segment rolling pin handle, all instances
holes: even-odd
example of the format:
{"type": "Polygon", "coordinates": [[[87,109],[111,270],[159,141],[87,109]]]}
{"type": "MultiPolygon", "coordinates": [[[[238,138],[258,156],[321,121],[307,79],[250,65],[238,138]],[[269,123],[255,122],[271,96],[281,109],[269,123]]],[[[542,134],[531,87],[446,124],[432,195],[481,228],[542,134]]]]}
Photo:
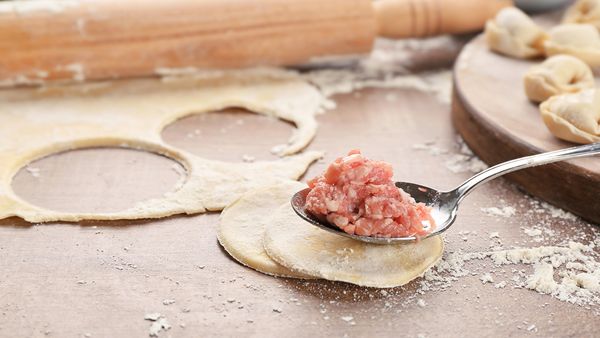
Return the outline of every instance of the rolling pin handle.
{"type": "Polygon", "coordinates": [[[445,34],[453,34],[471,32],[481,29],[484,25],[485,21],[491,18],[502,8],[513,5],[512,0],[381,0],[374,2],[374,7],[379,36],[390,38],[424,37],[445,34]]]}

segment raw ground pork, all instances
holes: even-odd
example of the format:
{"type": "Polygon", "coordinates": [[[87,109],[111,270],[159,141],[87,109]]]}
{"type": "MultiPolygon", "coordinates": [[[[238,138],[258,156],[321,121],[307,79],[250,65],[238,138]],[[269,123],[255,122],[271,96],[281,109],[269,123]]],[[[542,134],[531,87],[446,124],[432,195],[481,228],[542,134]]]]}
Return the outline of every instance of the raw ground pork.
{"type": "Polygon", "coordinates": [[[386,237],[423,236],[432,231],[435,225],[430,213],[430,208],[422,203],[416,203],[410,195],[395,186],[392,180],[393,170],[390,164],[384,162],[370,160],[364,157],[359,150],[351,150],[347,156],[336,159],[326,170],[324,174],[309,181],[308,184],[311,189],[307,196],[306,203],[306,210],[319,217],[324,217],[331,223],[348,233],[363,236],[386,237]],[[427,230],[423,227],[426,223],[430,225],[427,230]]]}

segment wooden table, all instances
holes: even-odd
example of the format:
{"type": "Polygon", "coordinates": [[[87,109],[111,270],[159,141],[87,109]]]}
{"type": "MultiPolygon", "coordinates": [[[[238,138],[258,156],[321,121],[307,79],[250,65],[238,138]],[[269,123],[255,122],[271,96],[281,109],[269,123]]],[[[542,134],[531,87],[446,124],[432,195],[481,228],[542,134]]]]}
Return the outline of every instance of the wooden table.
{"type": "MultiPolygon", "coordinates": [[[[343,336],[473,337],[558,336],[591,337],[600,330],[597,317],[589,310],[526,289],[498,288],[480,281],[479,274],[462,277],[445,290],[418,293],[420,280],[386,292],[339,283],[272,278],[237,264],[219,246],[215,234],[219,213],[171,217],[163,220],[31,225],[17,219],[0,220],[0,337],[48,336],[57,337],[146,337],[151,323],[143,318],[148,313],[161,312],[173,326],[159,337],[260,336],[286,337],[343,336]]],[[[458,151],[455,132],[450,121],[449,106],[420,91],[393,89],[368,89],[335,97],[339,107],[319,117],[319,134],[309,148],[327,151],[326,162],[352,148],[360,148],[367,156],[392,162],[398,179],[421,182],[436,188],[452,188],[470,175],[450,172],[443,162],[458,151]],[[429,151],[414,149],[412,145],[435,140],[435,147],[448,149],[449,154],[432,155],[429,151]]],[[[171,189],[178,179],[177,164],[168,159],[138,151],[118,149],[78,150],[45,158],[30,166],[40,168],[38,178],[24,169],[15,177],[14,187],[22,197],[41,205],[63,210],[106,211],[127,207],[139,200],[157,196],[171,189]]],[[[533,243],[520,228],[545,222],[558,233],[573,237],[580,233],[598,237],[596,229],[578,220],[555,219],[543,214],[528,213],[532,200],[511,184],[499,178],[474,192],[464,203],[455,226],[446,234],[447,251],[487,251],[492,243],[488,233],[497,231],[505,246],[534,246],[559,242],[533,243]],[[487,216],[480,208],[513,205],[517,211],[513,218],[487,216]]],[[[168,142],[204,157],[239,162],[244,154],[261,159],[274,159],[268,149],[289,136],[290,126],[282,122],[238,111],[188,117],[166,128],[163,134],[168,142]]],[[[467,264],[472,271],[481,272],[492,270],[490,261],[475,261],[467,264]]],[[[318,163],[309,169],[308,178],[322,171],[326,163],[318,163]]],[[[512,266],[495,268],[496,272],[511,270],[512,266]]],[[[532,266],[519,267],[529,272],[532,266]]]]}

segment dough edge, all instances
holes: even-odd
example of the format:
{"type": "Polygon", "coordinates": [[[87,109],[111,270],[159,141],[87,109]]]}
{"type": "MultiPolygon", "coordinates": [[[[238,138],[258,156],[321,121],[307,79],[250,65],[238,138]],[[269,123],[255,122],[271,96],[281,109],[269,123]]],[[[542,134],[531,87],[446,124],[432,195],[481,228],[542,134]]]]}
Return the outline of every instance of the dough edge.
{"type": "MultiPolygon", "coordinates": [[[[355,273],[347,271],[341,271],[333,269],[327,271],[328,265],[323,270],[319,267],[306,267],[306,260],[302,261],[302,257],[296,256],[291,260],[289,256],[290,252],[277,246],[276,241],[272,235],[276,229],[273,221],[277,216],[294,221],[296,217],[290,206],[286,205],[282,205],[274,215],[273,219],[266,228],[264,241],[265,249],[268,255],[274,260],[280,264],[292,270],[329,280],[349,283],[365,287],[382,288],[391,288],[404,285],[417,278],[422,276],[425,272],[439,262],[443,255],[444,247],[444,242],[442,236],[435,236],[419,243],[411,244],[402,244],[403,247],[422,245],[424,241],[428,241],[432,244],[431,251],[427,256],[432,259],[419,263],[418,267],[407,273],[389,276],[383,276],[390,269],[383,269],[376,274],[378,275],[372,278],[363,276],[359,273],[355,273]]],[[[304,223],[305,229],[309,232],[322,239],[324,244],[331,244],[330,240],[350,241],[354,244],[364,248],[370,246],[374,248],[380,245],[362,243],[326,232],[315,227],[307,223],[304,223]]],[[[298,226],[304,222],[300,221],[295,225],[298,226]]]]}
{"type": "Polygon", "coordinates": [[[274,185],[247,192],[234,202],[226,207],[221,213],[217,230],[217,238],[220,244],[231,257],[241,264],[257,271],[271,276],[278,277],[309,279],[314,279],[315,277],[289,269],[271,259],[264,250],[263,242],[263,235],[269,217],[264,217],[269,208],[276,208],[285,200],[284,196],[290,195],[307,186],[299,181],[283,181],[274,185]],[[252,223],[247,225],[251,231],[259,227],[258,240],[254,243],[249,242],[250,238],[241,229],[238,218],[240,214],[250,215],[250,219],[240,221],[252,223]],[[254,246],[255,250],[262,251],[264,255],[252,256],[256,254],[245,249],[245,246],[254,246]],[[267,208],[266,210],[253,208],[256,203],[267,208]],[[261,224],[261,217],[265,223],[261,224]]]}

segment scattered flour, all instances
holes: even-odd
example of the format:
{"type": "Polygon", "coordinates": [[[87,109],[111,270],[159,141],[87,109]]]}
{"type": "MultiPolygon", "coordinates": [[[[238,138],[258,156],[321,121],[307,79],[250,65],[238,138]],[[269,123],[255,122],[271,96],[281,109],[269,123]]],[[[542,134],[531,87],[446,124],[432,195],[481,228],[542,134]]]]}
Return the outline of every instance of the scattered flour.
{"type": "Polygon", "coordinates": [[[502,281],[500,282],[499,282],[495,284],[494,285],[495,288],[502,288],[506,287],[507,283],[506,281],[502,281]]]}
{"type": "Polygon", "coordinates": [[[149,336],[152,337],[157,337],[161,330],[168,331],[171,327],[166,318],[159,313],[149,313],[151,314],[146,314],[144,318],[146,320],[152,321],[152,323],[149,329],[149,336]]]}
{"type": "Polygon", "coordinates": [[[161,316],[161,314],[159,313],[148,313],[150,314],[146,314],[144,317],[145,320],[155,321],[159,319],[161,316]]]}
{"type": "MultiPolygon", "coordinates": [[[[448,54],[457,54],[461,47],[461,42],[450,36],[444,36],[426,39],[411,39],[395,40],[377,39],[375,48],[369,56],[358,60],[350,64],[346,63],[340,67],[340,62],[331,62],[320,67],[320,69],[304,72],[303,76],[310,82],[317,86],[326,97],[338,94],[348,93],[365,88],[399,88],[410,89],[433,94],[442,104],[449,104],[451,100],[452,76],[451,71],[446,69],[435,71],[430,71],[417,74],[411,73],[411,68],[419,68],[415,65],[421,61],[419,55],[442,51],[448,54]]],[[[392,94],[387,94],[386,100],[392,102],[397,99],[392,94]]]]}
{"type": "Polygon", "coordinates": [[[352,320],[354,319],[353,316],[343,316],[341,317],[340,317],[343,321],[348,322],[354,321],[352,320]]]}
{"type": "Polygon", "coordinates": [[[153,322],[149,330],[149,336],[152,337],[157,337],[160,331],[162,330],[166,331],[170,329],[171,327],[166,318],[162,317],[157,320],[157,321],[153,322]]]}
{"type": "MultiPolygon", "coordinates": [[[[542,294],[547,294],[561,301],[587,307],[600,305],[600,263],[596,259],[597,253],[593,252],[597,245],[593,242],[587,245],[576,242],[570,242],[565,246],[543,246],[532,248],[520,248],[472,253],[456,252],[448,254],[433,268],[426,273],[420,287],[429,291],[435,287],[443,290],[460,277],[467,276],[473,273],[465,266],[467,261],[476,260],[491,259],[492,263],[497,266],[524,264],[533,265],[533,273],[528,275],[522,270],[513,269],[513,287],[530,289],[542,294]]],[[[482,283],[490,282],[491,276],[485,274],[481,277],[482,283]]],[[[503,288],[508,284],[503,281],[493,285],[497,288],[503,288]]],[[[597,311],[596,315],[600,315],[600,311],[597,311]]]]}
{"type": "Polygon", "coordinates": [[[0,3],[0,15],[4,13],[15,13],[21,16],[32,13],[44,12],[53,13],[58,13],[62,12],[69,7],[79,6],[81,4],[76,0],[63,0],[59,1],[51,0],[36,0],[34,1],[9,1],[0,3]]]}
{"type": "Polygon", "coordinates": [[[458,154],[454,154],[447,159],[445,163],[446,168],[450,171],[454,173],[462,173],[464,172],[477,173],[484,170],[489,167],[475,155],[460,136],[457,136],[458,154]]]}
{"type": "Polygon", "coordinates": [[[162,301],[163,305],[170,305],[175,303],[176,301],[173,299],[166,299],[162,301]]]}
{"type": "Polygon", "coordinates": [[[548,203],[538,200],[534,198],[528,197],[530,207],[528,212],[536,214],[546,214],[553,218],[563,220],[573,221],[579,219],[576,215],[564,210],[553,206],[548,203]]]}
{"type": "Polygon", "coordinates": [[[542,234],[542,230],[534,228],[524,228],[524,233],[529,236],[532,237],[540,236],[542,234]]]}
{"type": "Polygon", "coordinates": [[[497,207],[481,208],[481,211],[488,215],[493,216],[506,217],[506,218],[514,216],[516,212],[515,208],[510,206],[506,206],[506,207],[499,208],[497,207]]]}
{"type": "Polygon", "coordinates": [[[414,74],[384,75],[371,73],[359,70],[337,69],[313,70],[302,75],[308,81],[317,86],[324,96],[329,97],[338,94],[344,94],[349,93],[366,88],[397,88],[410,89],[433,94],[441,102],[445,104],[450,104],[451,80],[451,71],[447,70],[433,71],[416,75],[414,74]]]}
{"type": "Polygon", "coordinates": [[[251,163],[255,162],[256,158],[252,156],[244,154],[242,157],[243,162],[250,163],[251,163]]]}
{"type": "Polygon", "coordinates": [[[490,273],[484,273],[480,278],[483,284],[488,283],[494,283],[494,280],[490,273]]]}
{"type": "Polygon", "coordinates": [[[29,166],[26,166],[25,169],[32,177],[39,178],[40,176],[40,169],[38,168],[33,167],[29,166]]]}
{"type": "Polygon", "coordinates": [[[427,151],[430,155],[435,156],[448,153],[448,150],[444,148],[440,148],[436,146],[435,145],[435,141],[429,141],[427,142],[418,144],[414,144],[412,145],[412,149],[416,150],[420,150],[427,151]]]}
{"type": "Polygon", "coordinates": [[[458,152],[451,152],[447,149],[436,146],[436,141],[430,141],[423,143],[412,144],[412,149],[419,151],[426,151],[433,156],[439,156],[441,155],[445,157],[444,162],[445,167],[452,173],[477,173],[488,168],[488,166],[476,156],[473,153],[468,147],[460,136],[457,136],[457,147],[458,152]]]}

